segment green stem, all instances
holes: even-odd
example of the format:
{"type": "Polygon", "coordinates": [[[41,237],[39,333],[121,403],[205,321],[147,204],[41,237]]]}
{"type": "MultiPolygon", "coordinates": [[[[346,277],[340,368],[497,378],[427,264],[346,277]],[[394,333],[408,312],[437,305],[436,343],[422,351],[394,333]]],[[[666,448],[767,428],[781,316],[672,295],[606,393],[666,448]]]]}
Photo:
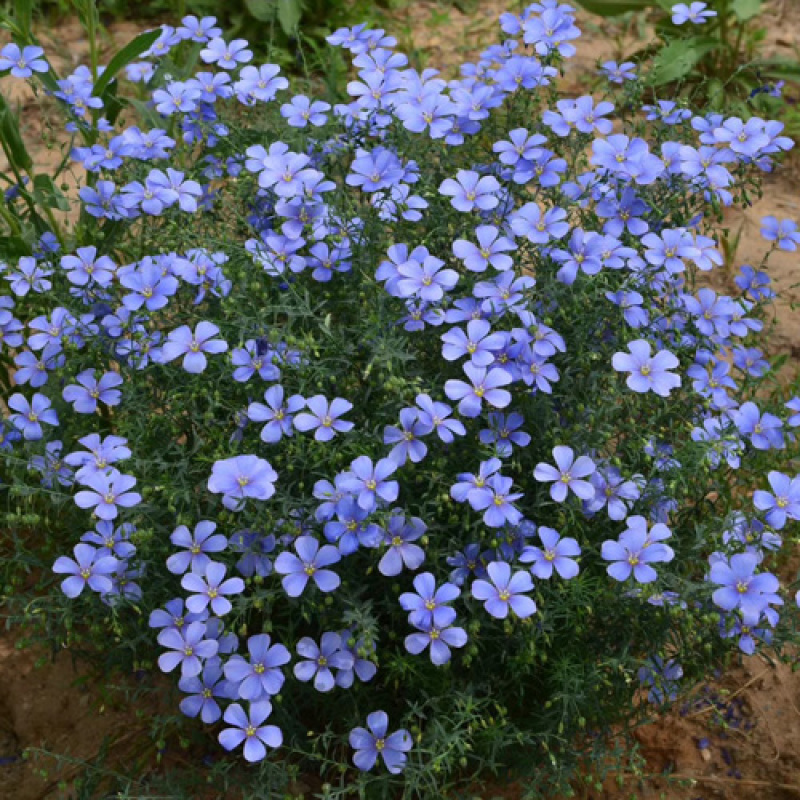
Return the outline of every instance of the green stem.
{"type": "Polygon", "coordinates": [[[54,216],[52,209],[46,206],[44,208],[44,212],[51,227],[52,232],[57,238],[62,250],[67,250],[67,245],[65,237],[60,225],[59,225],[54,216]]]}
{"type": "Polygon", "coordinates": [[[14,216],[5,204],[0,205],[0,212],[14,234],[21,235],[21,230],[18,220],[14,216]]]}
{"type": "Polygon", "coordinates": [[[97,13],[97,9],[95,0],[85,0],[86,4],[86,26],[89,45],[90,64],[93,82],[97,82],[98,74],[99,56],[97,44],[97,24],[98,18],[97,13]]]}

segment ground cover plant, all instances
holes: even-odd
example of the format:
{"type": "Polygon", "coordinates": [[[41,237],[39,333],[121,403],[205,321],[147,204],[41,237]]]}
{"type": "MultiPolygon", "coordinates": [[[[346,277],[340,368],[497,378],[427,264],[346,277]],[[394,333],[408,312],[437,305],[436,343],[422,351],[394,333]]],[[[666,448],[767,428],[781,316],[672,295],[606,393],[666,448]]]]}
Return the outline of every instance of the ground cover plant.
{"type": "Polygon", "coordinates": [[[772,297],[768,253],[796,249],[800,236],[791,220],[764,218],[764,262],[737,266],[734,297],[703,286],[703,274],[723,265],[721,211],[756,196],[760,179],[792,145],[777,122],[697,112],[684,104],[642,107],[643,84],[630,65],[604,64],[604,94],[568,99],[558,93],[559,72],[581,37],[570,6],[546,1],[500,17],[504,39],[450,81],[410,68],[389,34],[361,26],[336,31],[328,41],[353,57],[347,104],[294,93],[276,65],[255,63],[247,41],[225,38],[211,18],[141,35],[103,67],[96,61],[58,77],[32,35],[28,5],[4,21],[14,40],[0,49],[2,81],[30,80],[66,117],[65,162],[86,171],[77,198],[30,160],[10,104],[0,106],[5,180],[0,311],[5,417],[2,424],[5,600],[12,619],[93,660],[100,670],[174,681],[176,713],[163,730],[215,744],[209,774],[217,787],[251,785],[253,794],[283,791],[297,774],[321,775],[320,797],[437,797],[494,775],[524,779],[530,798],[564,786],[585,751],[604,752],[609,726],[632,724],[683,695],[738,651],[791,658],[796,636],[795,588],[774,575],[800,515],[800,480],[794,474],[800,399],[783,390],[763,352],[772,297]]]}
{"type": "Polygon", "coordinates": [[[779,58],[764,53],[767,30],[762,21],[766,5],[762,0],[713,0],[706,2],[673,3],[669,0],[577,0],[578,5],[607,17],[635,16],[652,26],[653,35],[646,45],[623,56],[641,68],[646,65],[646,80],[650,93],[657,97],[688,96],[693,103],[747,119],[752,116],[773,115],[794,127],[800,69],[795,48],[795,59],[779,58]]]}

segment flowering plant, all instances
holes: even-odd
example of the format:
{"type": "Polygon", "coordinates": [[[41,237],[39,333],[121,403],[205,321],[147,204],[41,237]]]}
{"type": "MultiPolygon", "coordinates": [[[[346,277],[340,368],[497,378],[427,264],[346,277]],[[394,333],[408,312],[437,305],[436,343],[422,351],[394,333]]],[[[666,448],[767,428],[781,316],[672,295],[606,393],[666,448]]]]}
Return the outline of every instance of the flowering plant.
{"type": "MultiPolygon", "coordinates": [[[[181,694],[180,711],[203,722],[229,756],[260,764],[255,780],[281,789],[298,770],[324,775],[324,797],[437,796],[495,772],[537,776],[530,795],[568,779],[579,755],[612,723],[636,721],[691,687],[735,651],[780,650],[795,630],[775,569],[785,528],[800,517],[800,479],[788,473],[800,403],[769,392],[775,374],[763,354],[765,307],[775,295],[764,263],[740,268],[733,297],[707,286],[723,260],[717,241],[723,208],[745,202],[790,143],[776,122],[683,112],[649,121],[632,103],[628,80],[612,75],[603,97],[559,98],[559,71],[581,35],[569,6],[545,0],[499,20],[508,40],[489,48],[454,81],[412,69],[387,33],[362,26],[335,31],[328,41],[351,52],[356,72],[344,104],[294,96],[276,66],[254,64],[245,40],[197,40],[181,27],[143,35],[111,62],[57,77],[25,24],[1,50],[8,78],[36,80],[68,117],[69,158],[86,172],[74,204],[37,173],[7,109],[6,241],[0,316],[8,412],[2,424],[3,490],[12,504],[9,607],[19,620],[44,619],[52,637],[120,669],[169,673],[181,694]],[[27,598],[14,562],[49,570],[37,598],[27,598]],[[127,76],[140,84],[122,124],[119,73],[127,61],[127,76]]],[[[792,221],[766,220],[770,251],[797,247],[792,221]]]]}
{"type": "MultiPolygon", "coordinates": [[[[760,17],[767,7],[763,0],[692,0],[688,3],[669,0],[575,0],[579,5],[594,13],[613,18],[631,12],[642,12],[653,27],[655,35],[646,45],[627,55],[622,67],[647,64],[646,86],[663,98],[646,107],[651,115],[660,116],[682,112],[674,99],[679,93],[691,96],[694,102],[702,101],[716,110],[746,118],[766,113],[780,114],[782,119],[790,117],[783,94],[787,82],[796,88],[800,74],[796,59],[768,56],[763,51],[766,28],[760,26],[760,17]]],[[[608,62],[612,71],[619,68],[615,62],[608,62]]]]}

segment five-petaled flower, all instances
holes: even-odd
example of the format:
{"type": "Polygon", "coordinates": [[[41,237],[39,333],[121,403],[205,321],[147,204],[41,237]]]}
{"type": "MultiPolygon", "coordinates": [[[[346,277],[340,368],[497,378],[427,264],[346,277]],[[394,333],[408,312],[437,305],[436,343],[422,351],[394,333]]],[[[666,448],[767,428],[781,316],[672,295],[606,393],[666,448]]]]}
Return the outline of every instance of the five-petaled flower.
{"type": "Polygon", "coordinates": [[[594,497],[594,488],[590,482],[584,479],[595,473],[596,465],[588,456],[581,456],[575,459],[572,448],[559,445],[552,450],[557,467],[543,462],[538,463],[534,471],[534,478],[541,482],[552,482],[550,493],[552,499],[557,502],[563,502],[566,498],[569,490],[584,501],[594,497]]]}
{"type": "Polygon", "coordinates": [[[284,576],[281,584],[290,597],[299,597],[302,593],[311,578],[322,592],[333,592],[340,584],[341,580],[336,573],[324,568],[342,560],[338,549],[330,545],[320,547],[318,541],[310,536],[300,536],[294,544],[297,555],[286,551],[280,554],[275,562],[275,571],[284,576]]]}
{"type": "Polygon", "coordinates": [[[246,760],[251,763],[263,760],[266,756],[268,747],[274,749],[280,747],[283,741],[283,734],[277,726],[263,724],[270,715],[272,710],[271,704],[266,699],[255,703],[251,703],[249,714],[237,703],[231,704],[225,711],[223,718],[231,727],[222,730],[218,736],[219,743],[227,750],[233,750],[244,742],[243,754],[246,760]]]}
{"type": "Polygon", "coordinates": [[[170,333],[167,340],[161,348],[161,361],[169,362],[183,355],[182,367],[189,373],[200,373],[205,370],[208,362],[205,353],[214,354],[225,352],[228,348],[227,342],[222,339],[214,338],[220,332],[218,327],[212,323],[205,321],[201,321],[196,326],[194,332],[186,325],[180,327],[170,333]]]}
{"type": "Polygon", "coordinates": [[[740,609],[745,624],[754,625],[760,617],[762,612],[772,603],[781,604],[782,600],[776,594],[779,587],[779,580],[769,572],[755,573],[760,560],[760,554],[752,552],[734,554],[727,563],[725,559],[715,560],[711,565],[709,579],[720,587],[713,592],[712,599],[716,605],[726,611],[740,609]]]}
{"type": "Polygon", "coordinates": [[[243,455],[215,462],[208,483],[208,491],[222,494],[224,507],[237,511],[243,509],[245,499],[268,500],[275,492],[274,482],[278,479],[277,474],[267,461],[254,455],[243,455]]]}
{"type": "Polygon", "coordinates": [[[103,555],[103,551],[99,550],[87,543],[79,543],[73,548],[74,560],[65,556],[60,556],[55,562],[52,569],[55,573],[70,575],[61,582],[61,588],[65,595],[70,598],[78,597],[87,584],[91,590],[103,594],[112,590],[112,581],[110,577],[117,569],[119,562],[114,556],[103,555]]]}
{"type": "Polygon", "coordinates": [[[517,617],[524,618],[536,613],[536,603],[526,594],[534,589],[530,573],[526,571],[519,571],[512,574],[511,565],[503,561],[493,561],[487,565],[488,580],[480,579],[474,580],[470,589],[474,598],[484,601],[484,607],[491,616],[500,619],[505,619],[511,609],[517,617]]]}
{"type": "Polygon", "coordinates": [[[349,741],[352,748],[356,751],[353,757],[353,762],[360,770],[367,771],[373,768],[379,755],[391,774],[400,774],[405,767],[408,751],[413,747],[413,740],[409,732],[403,728],[388,735],[388,715],[382,711],[376,711],[367,716],[367,729],[358,726],[350,732],[349,741]]]}
{"type": "Polygon", "coordinates": [[[294,427],[303,433],[314,429],[314,438],[318,441],[328,442],[338,433],[349,432],[354,426],[353,422],[339,419],[342,415],[350,411],[353,407],[352,403],[342,398],[335,398],[329,402],[323,395],[316,395],[306,399],[306,405],[311,413],[305,412],[297,414],[294,419],[294,427]]]}
{"type": "Polygon", "coordinates": [[[628,387],[636,392],[641,393],[652,391],[659,395],[664,397],[668,396],[673,389],[681,386],[681,377],[668,371],[675,368],[679,365],[678,357],[666,350],[658,351],[655,355],[651,355],[651,344],[644,340],[636,340],[628,344],[629,354],[619,352],[614,355],[612,361],[613,368],[619,372],[631,372],[626,381],[628,387]]]}
{"type": "Polygon", "coordinates": [[[74,498],[77,506],[84,509],[92,508],[95,515],[102,520],[111,520],[117,518],[119,511],[118,507],[129,508],[140,503],[142,499],[140,493],[128,491],[136,485],[137,481],[135,477],[114,471],[109,474],[102,472],[87,475],[83,480],[84,485],[89,486],[88,490],[79,491],[74,498]]]}

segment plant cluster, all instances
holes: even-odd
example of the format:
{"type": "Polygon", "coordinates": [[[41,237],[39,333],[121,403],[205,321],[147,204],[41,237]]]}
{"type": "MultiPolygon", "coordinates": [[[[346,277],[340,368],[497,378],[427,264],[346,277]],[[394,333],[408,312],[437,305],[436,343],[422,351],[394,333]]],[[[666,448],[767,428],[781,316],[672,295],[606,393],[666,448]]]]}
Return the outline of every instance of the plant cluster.
{"type": "Polygon", "coordinates": [[[640,12],[654,29],[654,40],[628,56],[631,64],[647,65],[647,89],[655,96],[689,96],[692,103],[745,118],[767,114],[788,118],[793,113],[784,96],[787,81],[796,89],[800,75],[798,60],[763,56],[763,46],[767,31],[758,24],[765,5],[763,0],[713,0],[705,2],[674,3],[670,0],[577,0],[578,4],[590,11],[608,17],[618,17],[640,12]]]}
{"type": "MultiPolygon", "coordinates": [[[[97,10],[103,24],[119,21],[153,23],[182,18],[188,16],[200,20],[215,16],[231,38],[246,35],[252,42],[257,54],[262,55],[268,52],[270,60],[293,72],[301,73],[310,67],[318,69],[317,57],[325,36],[337,27],[367,18],[374,19],[384,12],[387,2],[372,3],[365,0],[227,0],[223,3],[213,0],[150,0],[146,3],[135,4],[127,0],[36,0],[0,0],[0,15],[12,16],[15,5],[28,4],[47,27],[57,28],[74,13],[83,18],[97,10]]],[[[337,74],[341,66],[337,61],[337,74]]]]}
{"type": "Polygon", "coordinates": [[[722,262],[720,221],[723,208],[748,202],[791,142],[778,122],[696,113],[686,105],[642,110],[642,84],[630,65],[606,65],[607,86],[600,97],[561,98],[558,77],[581,35],[570,6],[544,0],[499,20],[506,37],[451,80],[411,69],[390,34],[361,25],[335,31],[329,44],[350,51],[356,72],[343,105],[291,92],[277,65],[255,63],[247,40],[223,38],[214,20],[193,18],[138,38],[111,60],[57,76],[23,16],[9,22],[14,41],[0,48],[2,81],[28,80],[66,115],[67,159],[85,176],[74,200],[34,166],[7,104],[2,119],[6,157],[0,341],[8,412],[2,422],[8,603],[17,622],[41,622],[56,640],[108,667],[174,676],[183,715],[201,720],[225,751],[243,754],[260,786],[284,786],[297,770],[324,775],[324,797],[433,797],[492,773],[533,776],[529,796],[567,779],[581,754],[617,723],[633,723],[695,686],[733,652],[776,651],[795,640],[795,611],[775,573],[785,532],[800,516],[800,478],[792,476],[800,398],[785,401],[763,349],[768,305],[775,295],[766,266],[771,251],[796,249],[800,236],[791,220],[764,219],[764,262],[740,267],[732,297],[706,285],[722,262]],[[33,598],[21,587],[20,567],[45,571],[33,598]],[[124,67],[135,86],[125,100],[124,67]]]}

